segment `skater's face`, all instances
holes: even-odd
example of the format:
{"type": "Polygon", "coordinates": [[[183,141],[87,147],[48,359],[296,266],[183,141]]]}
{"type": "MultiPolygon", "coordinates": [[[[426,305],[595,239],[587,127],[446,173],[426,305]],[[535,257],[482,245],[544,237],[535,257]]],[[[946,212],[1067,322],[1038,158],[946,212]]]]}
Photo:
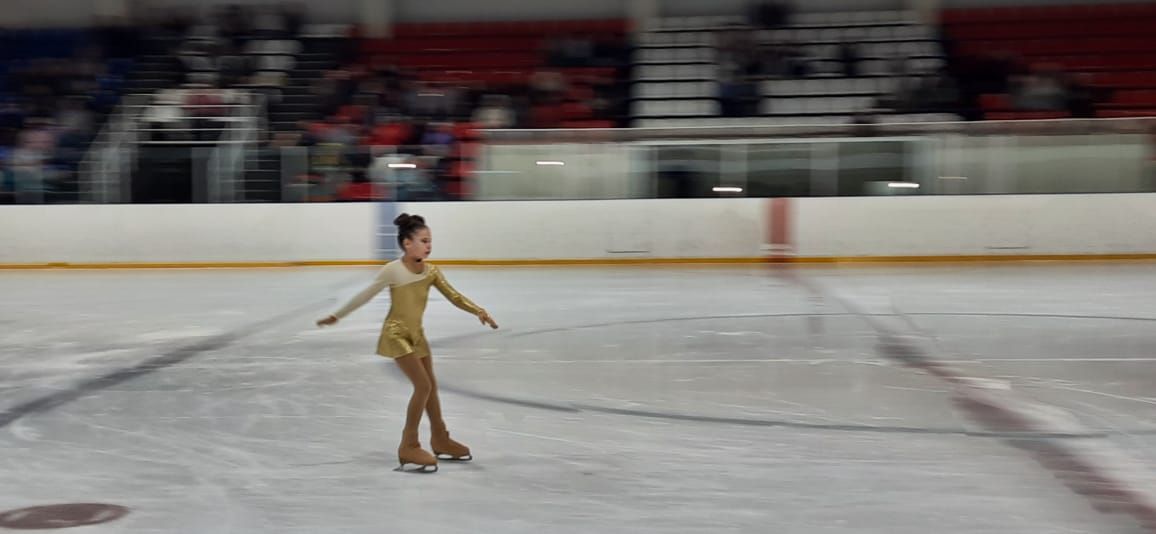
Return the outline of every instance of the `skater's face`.
{"type": "Polygon", "coordinates": [[[414,232],[412,236],[404,241],[405,254],[417,260],[423,260],[429,257],[432,251],[432,238],[428,228],[423,228],[414,232]]]}

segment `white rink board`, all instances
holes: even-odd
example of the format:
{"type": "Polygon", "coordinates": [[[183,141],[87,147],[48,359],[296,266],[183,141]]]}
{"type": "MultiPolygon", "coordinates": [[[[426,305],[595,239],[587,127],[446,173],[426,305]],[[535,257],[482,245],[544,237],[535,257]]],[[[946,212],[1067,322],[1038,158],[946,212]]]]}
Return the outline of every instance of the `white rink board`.
{"type": "Polygon", "coordinates": [[[1144,254],[1156,252],[1156,195],[1149,194],[1095,195],[973,196],[840,198],[810,198],[795,200],[794,221],[797,255],[804,257],[935,256],[971,255],[1144,254]]]}
{"type": "MultiPolygon", "coordinates": [[[[0,264],[219,263],[373,261],[378,206],[361,203],[324,204],[142,205],[14,206],[0,207],[0,264]]],[[[1156,247],[1156,194],[1107,195],[1085,195],[808,198],[791,200],[791,224],[796,253],[802,258],[911,257],[953,256],[1153,254],[1156,247]]],[[[767,216],[766,199],[656,199],[652,200],[402,203],[397,210],[425,215],[434,232],[435,256],[443,260],[578,260],[756,258],[762,255],[767,216]]]]}

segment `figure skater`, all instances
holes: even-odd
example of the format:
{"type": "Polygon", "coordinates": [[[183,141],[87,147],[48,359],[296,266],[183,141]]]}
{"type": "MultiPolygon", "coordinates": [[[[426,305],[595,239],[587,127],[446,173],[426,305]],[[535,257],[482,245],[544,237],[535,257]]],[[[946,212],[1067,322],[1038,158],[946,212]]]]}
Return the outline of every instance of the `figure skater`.
{"type": "Polygon", "coordinates": [[[407,408],[405,425],[398,453],[400,468],[414,463],[420,471],[432,472],[437,470],[438,459],[464,461],[472,460],[472,456],[468,447],[451,439],[442,416],[430,349],[422,327],[422,318],[426,307],[430,285],[434,286],[454,305],[478,317],[482,323],[496,329],[497,325],[487,312],[456,291],[446,280],[438,268],[426,261],[431,252],[431,234],[422,217],[403,213],[393,221],[398,228],[398,242],[404,252],[402,257],[386,264],[379,272],[372,283],[334,313],[316,322],[320,326],[333,325],[369,301],[383,289],[389,287],[391,304],[378,341],[377,354],[393,359],[413,384],[413,392],[407,408]],[[423,412],[428,413],[431,429],[430,445],[434,454],[422,449],[419,439],[419,427],[423,412]]]}

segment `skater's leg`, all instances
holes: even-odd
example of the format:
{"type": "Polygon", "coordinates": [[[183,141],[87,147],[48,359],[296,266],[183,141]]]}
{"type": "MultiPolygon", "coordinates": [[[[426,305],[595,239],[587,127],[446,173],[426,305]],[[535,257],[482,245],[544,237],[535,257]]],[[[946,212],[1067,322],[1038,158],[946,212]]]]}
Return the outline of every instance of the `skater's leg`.
{"type": "Polygon", "coordinates": [[[403,468],[407,463],[420,465],[423,470],[431,469],[436,470],[437,458],[420,447],[419,428],[424,409],[432,387],[428,376],[418,356],[411,354],[396,359],[397,364],[410,380],[413,386],[413,393],[407,408],[405,425],[401,442],[398,451],[398,459],[403,468]]]}
{"type": "Polygon", "coordinates": [[[432,357],[422,358],[422,364],[431,384],[431,391],[425,407],[431,423],[431,435],[430,444],[434,454],[443,459],[462,460],[468,460],[472,459],[470,448],[450,438],[442,413],[438,391],[437,380],[433,368],[432,357]]]}
{"type": "Polygon", "coordinates": [[[425,405],[425,409],[430,421],[431,428],[433,435],[439,435],[446,432],[446,425],[442,414],[436,376],[433,369],[432,357],[425,357],[420,360],[430,385],[430,392],[425,405]]]}
{"type": "Polygon", "coordinates": [[[403,436],[416,438],[422,416],[432,391],[432,383],[431,376],[427,374],[426,369],[419,357],[411,354],[395,359],[396,363],[411,382],[413,388],[413,392],[407,408],[404,432],[403,436]]]}

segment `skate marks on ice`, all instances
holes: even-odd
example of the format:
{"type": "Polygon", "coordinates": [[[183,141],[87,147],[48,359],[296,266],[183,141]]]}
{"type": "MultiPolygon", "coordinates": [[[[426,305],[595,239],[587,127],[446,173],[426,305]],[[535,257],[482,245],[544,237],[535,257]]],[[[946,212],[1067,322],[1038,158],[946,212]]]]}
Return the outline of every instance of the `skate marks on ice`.
{"type": "MultiPolygon", "coordinates": [[[[630,408],[619,405],[604,405],[588,402],[562,402],[552,399],[531,398],[499,393],[463,386],[440,377],[439,390],[480,400],[527,408],[564,413],[592,412],[631,417],[688,422],[755,427],[776,427],[818,431],[948,435],[994,438],[1020,437],[1025,438],[1102,438],[1114,435],[1156,435],[1156,428],[1069,429],[1064,431],[1042,430],[1033,431],[1002,428],[995,429],[970,426],[910,426],[812,422],[752,417],[728,417],[661,410],[630,408]]],[[[507,333],[504,338],[517,338],[592,330],[614,326],[632,326],[713,319],[786,318],[820,319],[827,318],[861,318],[863,314],[851,313],[826,312],[817,315],[813,313],[767,313],[673,317],[596,323],[507,333]]],[[[875,360],[807,360],[788,359],[770,361],[779,362],[890,364],[891,359],[875,360]]],[[[477,338],[482,334],[467,334],[433,341],[438,347],[451,347],[477,338]]],[[[1076,318],[1099,318],[1070,315],[991,314],[965,314],[989,317],[1018,316],[1076,318]]],[[[405,377],[391,368],[390,377],[404,383],[405,377]]],[[[953,316],[957,314],[929,313],[912,315],[953,316]]],[[[884,318],[891,314],[866,314],[873,318],[884,318]]],[[[753,360],[726,360],[735,363],[751,363],[753,360]]],[[[631,364],[654,363],[653,361],[636,361],[631,364]]],[[[547,362],[566,364],[567,360],[547,362]]],[[[975,361],[960,359],[959,363],[975,361]]],[[[717,364],[721,360],[708,360],[717,364]]],[[[978,385],[979,379],[972,379],[978,385]]]]}
{"type": "MultiPolygon", "coordinates": [[[[337,302],[338,298],[328,296],[323,298],[316,298],[311,302],[228,331],[199,337],[193,342],[125,367],[117,368],[92,378],[88,378],[64,387],[54,387],[56,391],[21,402],[0,412],[0,429],[8,427],[20,419],[29,415],[47,412],[97,392],[156,372],[187,361],[197,356],[225,348],[253,335],[298,318],[315,314],[317,310],[337,302]]],[[[336,292],[349,292],[363,282],[365,275],[359,274],[354,276],[347,276],[325,285],[323,294],[330,295],[336,292]]],[[[122,350],[137,349],[141,347],[117,344],[107,346],[87,347],[89,351],[108,349],[122,350]]],[[[157,334],[143,334],[142,340],[154,339],[157,334]]],[[[167,332],[165,338],[172,338],[167,332]]],[[[184,337],[184,333],[176,339],[184,337]]]]}
{"type": "MultiPolygon", "coordinates": [[[[946,353],[934,334],[920,327],[914,319],[918,314],[906,314],[891,301],[888,311],[872,311],[870,306],[840,294],[788,268],[773,269],[773,275],[792,282],[813,298],[837,304],[866,321],[878,334],[877,353],[935,377],[951,387],[955,404],[974,421],[995,434],[1007,434],[1003,438],[1009,445],[1024,450],[1072,491],[1084,497],[1097,511],[1131,515],[1147,532],[1156,533],[1156,479],[1150,466],[1138,461],[1102,436],[1096,436],[1072,412],[1025,397],[998,380],[972,375],[942,356],[946,353]],[[1071,439],[1076,437],[1100,439],[1071,439]]],[[[1097,317],[1133,321],[1156,321],[1156,319],[1131,317],[1097,317]]],[[[1124,435],[1137,435],[1151,431],[1117,431],[1124,435]]]]}
{"type": "Polygon", "coordinates": [[[313,313],[322,305],[334,301],[327,298],[324,302],[317,302],[304,306],[186,345],[127,367],[116,369],[98,376],[84,380],[67,388],[17,404],[0,413],[0,429],[5,428],[26,416],[49,411],[97,392],[153,373],[176,365],[202,354],[222,349],[252,335],[298,317],[313,313]]]}

